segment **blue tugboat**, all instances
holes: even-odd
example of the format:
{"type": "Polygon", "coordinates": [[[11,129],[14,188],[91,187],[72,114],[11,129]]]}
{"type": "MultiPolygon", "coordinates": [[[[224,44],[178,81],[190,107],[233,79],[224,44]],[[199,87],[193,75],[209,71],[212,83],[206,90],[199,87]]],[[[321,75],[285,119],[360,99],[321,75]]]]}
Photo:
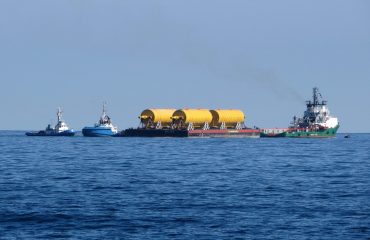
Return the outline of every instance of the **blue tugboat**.
{"type": "Polygon", "coordinates": [[[27,132],[26,135],[29,136],[73,136],[75,135],[75,131],[73,129],[69,129],[69,128],[65,122],[65,121],[62,120],[62,113],[61,108],[58,108],[57,116],[58,122],[54,128],[49,124],[45,130],[43,130],[36,132],[27,132]]]}
{"type": "Polygon", "coordinates": [[[105,105],[104,103],[103,105],[103,110],[102,114],[98,123],[97,123],[92,127],[86,127],[82,129],[82,132],[85,137],[97,137],[112,136],[117,135],[118,131],[118,128],[112,124],[111,118],[106,114],[105,105]]]}

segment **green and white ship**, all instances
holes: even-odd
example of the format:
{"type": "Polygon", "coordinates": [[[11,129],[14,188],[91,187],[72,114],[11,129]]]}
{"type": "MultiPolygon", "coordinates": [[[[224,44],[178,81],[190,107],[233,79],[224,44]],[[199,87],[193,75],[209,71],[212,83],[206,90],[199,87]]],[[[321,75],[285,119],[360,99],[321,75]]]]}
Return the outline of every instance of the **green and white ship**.
{"type": "Polygon", "coordinates": [[[319,89],[315,87],[313,90],[313,101],[307,101],[306,104],[307,108],[302,118],[294,117],[290,127],[286,128],[262,129],[261,132],[261,137],[281,137],[304,138],[322,138],[335,137],[340,125],[339,124],[338,118],[331,116],[329,110],[327,106],[327,101],[322,100],[322,96],[319,92],[319,89]]]}

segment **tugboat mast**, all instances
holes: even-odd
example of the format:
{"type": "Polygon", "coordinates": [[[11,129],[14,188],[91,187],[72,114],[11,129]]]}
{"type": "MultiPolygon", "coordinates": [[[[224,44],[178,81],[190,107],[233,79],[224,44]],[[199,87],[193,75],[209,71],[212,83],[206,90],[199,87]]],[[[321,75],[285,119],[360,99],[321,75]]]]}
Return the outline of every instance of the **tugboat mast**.
{"type": "Polygon", "coordinates": [[[105,115],[106,113],[106,109],[105,111],[106,107],[106,102],[103,102],[103,110],[102,114],[105,115]]]}
{"type": "Polygon", "coordinates": [[[106,111],[106,106],[107,104],[104,100],[103,104],[102,113],[101,119],[105,118],[107,116],[106,111]]]}
{"type": "Polygon", "coordinates": [[[61,107],[58,107],[57,117],[58,121],[58,123],[62,121],[62,112],[61,107]]]}

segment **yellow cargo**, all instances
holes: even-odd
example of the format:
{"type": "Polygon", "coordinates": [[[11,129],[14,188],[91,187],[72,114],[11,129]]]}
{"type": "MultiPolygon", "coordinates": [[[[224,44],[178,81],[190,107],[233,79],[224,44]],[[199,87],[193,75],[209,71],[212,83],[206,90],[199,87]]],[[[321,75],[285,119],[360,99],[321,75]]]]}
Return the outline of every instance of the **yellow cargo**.
{"type": "Polygon", "coordinates": [[[173,113],[173,114],[172,118],[175,124],[177,124],[181,122],[183,124],[187,124],[191,123],[195,126],[194,127],[198,126],[202,126],[206,123],[210,124],[212,121],[212,115],[209,109],[180,109],[173,113]]]}
{"type": "Polygon", "coordinates": [[[155,125],[160,122],[162,126],[170,126],[172,122],[172,116],[176,109],[145,109],[141,114],[139,118],[140,118],[142,124],[143,124],[147,127],[151,125],[155,125]]]}
{"type": "Polygon", "coordinates": [[[219,127],[220,126],[224,123],[225,123],[226,127],[235,127],[238,123],[242,123],[245,121],[245,117],[244,113],[240,110],[234,109],[219,109],[215,110],[210,110],[211,113],[213,117],[213,122],[212,120],[211,126],[219,127]]]}

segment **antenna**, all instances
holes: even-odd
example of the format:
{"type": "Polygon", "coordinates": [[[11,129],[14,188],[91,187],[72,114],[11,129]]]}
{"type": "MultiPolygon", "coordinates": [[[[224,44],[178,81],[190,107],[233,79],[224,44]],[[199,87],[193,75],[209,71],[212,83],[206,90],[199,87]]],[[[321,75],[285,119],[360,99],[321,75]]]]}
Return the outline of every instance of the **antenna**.
{"type": "Polygon", "coordinates": [[[316,105],[319,103],[319,99],[318,101],[319,95],[319,89],[316,87],[314,87],[313,90],[313,104],[316,105]]]}
{"type": "Polygon", "coordinates": [[[105,100],[103,103],[103,114],[107,113],[106,112],[106,106],[107,104],[105,100]]]}
{"type": "Polygon", "coordinates": [[[313,102],[314,100],[313,104],[316,105],[326,105],[327,103],[328,102],[324,100],[320,92],[319,93],[319,89],[316,87],[314,88],[313,89],[313,102]],[[318,101],[321,99],[321,102],[318,101]]]}
{"type": "Polygon", "coordinates": [[[62,112],[61,107],[58,107],[57,118],[58,118],[58,122],[60,122],[62,117],[62,112]]]}

